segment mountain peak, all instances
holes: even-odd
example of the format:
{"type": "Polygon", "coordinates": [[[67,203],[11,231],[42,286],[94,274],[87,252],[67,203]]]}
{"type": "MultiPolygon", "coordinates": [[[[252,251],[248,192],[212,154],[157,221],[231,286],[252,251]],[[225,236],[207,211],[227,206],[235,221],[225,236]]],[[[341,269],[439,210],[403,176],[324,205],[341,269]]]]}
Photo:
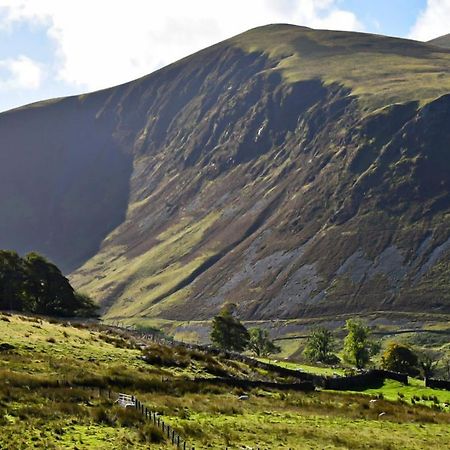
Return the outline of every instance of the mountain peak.
{"type": "Polygon", "coordinates": [[[286,81],[291,83],[311,79],[319,79],[326,83],[337,83],[347,88],[359,97],[361,106],[369,110],[374,110],[396,103],[400,103],[414,99],[422,103],[432,100],[450,91],[450,78],[446,69],[450,63],[450,54],[446,49],[436,52],[436,48],[420,42],[371,34],[341,31],[319,30],[291,25],[276,24],[256,28],[230,39],[229,43],[238,47],[248,53],[260,53],[267,56],[271,61],[271,70],[280,73],[286,81]]]}

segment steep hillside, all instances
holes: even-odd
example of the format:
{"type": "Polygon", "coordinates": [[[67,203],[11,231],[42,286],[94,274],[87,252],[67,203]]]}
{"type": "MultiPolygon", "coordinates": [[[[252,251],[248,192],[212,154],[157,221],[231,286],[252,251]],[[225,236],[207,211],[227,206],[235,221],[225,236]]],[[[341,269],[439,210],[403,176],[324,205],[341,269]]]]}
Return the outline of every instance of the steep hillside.
{"type": "Polygon", "coordinates": [[[96,93],[27,107],[0,115],[0,214],[0,246],[43,251],[70,272],[75,287],[92,293],[101,303],[108,319],[155,317],[173,320],[208,319],[228,300],[236,301],[244,318],[261,319],[288,318],[344,312],[390,310],[450,313],[449,273],[450,141],[450,51],[418,42],[357,33],[321,31],[286,25],[274,25],[255,29],[207,49],[132,83],[96,93]]]}
{"type": "Polygon", "coordinates": [[[444,48],[449,49],[450,49],[450,34],[448,34],[443,36],[442,36],[429,41],[427,42],[430,44],[444,48]]]}

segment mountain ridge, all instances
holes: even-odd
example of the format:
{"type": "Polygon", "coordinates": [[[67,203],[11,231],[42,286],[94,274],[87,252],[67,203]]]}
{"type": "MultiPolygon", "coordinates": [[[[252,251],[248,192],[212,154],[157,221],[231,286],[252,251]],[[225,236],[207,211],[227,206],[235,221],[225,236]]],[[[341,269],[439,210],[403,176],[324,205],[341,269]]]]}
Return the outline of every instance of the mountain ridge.
{"type": "Polygon", "coordinates": [[[6,162],[8,148],[19,149],[19,160],[0,167],[4,196],[0,195],[1,245],[26,250],[36,234],[46,236],[39,249],[73,272],[70,277],[76,287],[95,295],[108,319],[158,317],[169,320],[208,319],[227,301],[235,301],[246,319],[290,318],[353,311],[391,310],[450,312],[446,264],[450,242],[448,230],[448,133],[445,129],[450,103],[450,51],[422,43],[372,35],[314,30],[287,25],[275,25],[254,29],[208,48],[145,77],[114,88],[10,113],[16,120],[0,114],[0,154],[6,162]],[[17,173],[25,186],[17,191],[17,173]],[[41,192],[31,187],[45,185],[41,192]]]}

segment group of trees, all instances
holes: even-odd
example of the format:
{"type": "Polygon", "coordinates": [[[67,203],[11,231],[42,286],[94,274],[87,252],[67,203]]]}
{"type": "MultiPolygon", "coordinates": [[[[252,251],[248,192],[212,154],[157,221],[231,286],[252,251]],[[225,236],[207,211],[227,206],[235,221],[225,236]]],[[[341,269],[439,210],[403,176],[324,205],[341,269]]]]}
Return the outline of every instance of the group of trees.
{"type": "MultiPolygon", "coordinates": [[[[240,352],[249,349],[257,356],[266,356],[281,351],[269,337],[268,331],[260,328],[252,328],[248,330],[239,320],[236,313],[236,305],[227,303],[214,318],[212,323],[211,340],[214,345],[223,350],[240,352]]],[[[426,377],[432,377],[437,364],[437,355],[426,352],[417,353],[405,344],[390,342],[381,355],[380,364],[382,368],[415,376],[421,373],[426,377]]],[[[365,368],[371,361],[374,356],[380,353],[381,349],[380,343],[371,339],[369,327],[359,320],[348,319],[345,326],[347,333],[344,339],[342,355],[345,362],[359,369],[365,368]]],[[[335,353],[335,338],[331,331],[323,327],[319,327],[312,331],[307,341],[304,351],[305,356],[311,361],[329,364],[337,364],[340,360],[335,353]]]]}
{"type": "MultiPolygon", "coordinates": [[[[372,356],[376,354],[379,350],[379,346],[370,339],[370,331],[362,322],[351,319],[346,322],[347,335],[344,340],[343,351],[344,360],[350,364],[360,369],[365,367],[369,362],[372,356]]],[[[305,356],[310,360],[314,362],[320,362],[330,364],[336,363],[340,359],[334,354],[335,344],[334,336],[332,332],[325,328],[319,327],[312,331],[308,339],[304,352],[305,356]]]]}
{"type": "Polygon", "coordinates": [[[268,331],[260,328],[252,328],[248,330],[240,321],[237,317],[236,312],[236,306],[233,304],[227,304],[222,309],[219,314],[215,316],[212,323],[211,338],[212,343],[217,347],[223,350],[240,352],[246,349],[250,350],[257,356],[266,356],[280,351],[279,347],[275,345],[269,337],[268,331]]]}
{"type": "MultiPolygon", "coordinates": [[[[421,373],[426,377],[432,377],[438,362],[438,355],[431,352],[417,352],[405,344],[394,342],[390,342],[381,355],[380,362],[381,367],[388,370],[405,373],[415,377],[421,373]]],[[[380,343],[372,340],[370,334],[370,329],[361,321],[350,319],[346,323],[345,327],[347,334],[344,340],[342,353],[344,361],[360,369],[366,367],[371,361],[372,357],[378,354],[381,349],[380,343]]],[[[321,327],[314,330],[309,337],[304,352],[305,356],[311,361],[333,364],[340,360],[334,353],[335,343],[333,334],[330,330],[321,327]]]]}
{"type": "Polygon", "coordinates": [[[90,298],[86,295],[75,292],[68,280],[56,266],[37,253],[32,252],[21,258],[17,253],[12,251],[0,250],[0,309],[63,317],[78,316],[90,317],[96,315],[97,308],[90,298]]]}

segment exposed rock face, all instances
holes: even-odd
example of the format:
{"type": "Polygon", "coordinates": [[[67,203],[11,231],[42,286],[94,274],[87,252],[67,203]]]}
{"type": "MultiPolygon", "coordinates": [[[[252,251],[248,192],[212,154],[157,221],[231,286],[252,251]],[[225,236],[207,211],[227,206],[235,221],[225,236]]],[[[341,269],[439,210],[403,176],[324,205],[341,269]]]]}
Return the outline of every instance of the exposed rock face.
{"type": "Polygon", "coordinates": [[[142,79],[105,91],[14,110],[0,116],[0,247],[42,251],[72,273],[73,284],[98,298],[108,318],[153,316],[181,320],[210,318],[226,300],[238,303],[242,316],[249,319],[291,318],[313,315],[380,310],[449,312],[450,200],[450,51],[408,41],[361,34],[322,32],[292,26],[272,26],[252,31],[212,47],[142,79]],[[410,75],[406,68],[413,58],[415,70],[410,75]],[[382,77],[378,71],[380,64],[387,66],[382,77]],[[417,79],[423,84],[414,88],[417,79]]]}

